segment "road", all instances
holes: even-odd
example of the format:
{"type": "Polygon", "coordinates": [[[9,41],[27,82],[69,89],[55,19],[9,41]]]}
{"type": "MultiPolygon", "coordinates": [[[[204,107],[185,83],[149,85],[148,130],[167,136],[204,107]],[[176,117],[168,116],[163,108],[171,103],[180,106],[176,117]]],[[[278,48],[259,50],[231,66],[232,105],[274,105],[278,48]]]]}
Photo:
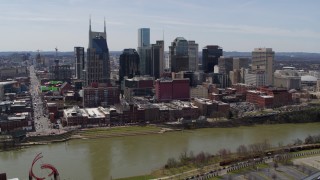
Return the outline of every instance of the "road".
{"type": "Polygon", "coordinates": [[[48,132],[51,126],[51,124],[48,118],[48,114],[43,113],[45,112],[45,109],[43,105],[44,105],[42,101],[41,96],[39,91],[40,83],[35,73],[34,66],[30,66],[30,84],[31,82],[30,89],[30,93],[32,97],[33,106],[34,116],[35,127],[37,132],[48,132]]]}

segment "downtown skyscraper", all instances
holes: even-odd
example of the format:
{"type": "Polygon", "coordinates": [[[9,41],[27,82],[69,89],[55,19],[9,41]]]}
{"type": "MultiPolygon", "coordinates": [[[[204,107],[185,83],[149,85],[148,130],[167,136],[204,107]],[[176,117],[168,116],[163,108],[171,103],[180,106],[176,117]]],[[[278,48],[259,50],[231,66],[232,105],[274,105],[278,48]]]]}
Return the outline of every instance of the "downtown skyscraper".
{"type": "Polygon", "coordinates": [[[151,47],[151,76],[155,78],[156,79],[160,78],[164,72],[164,41],[160,40],[162,41],[156,41],[156,44],[152,44],[151,47]]]}
{"type": "Polygon", "coordinates": [[[252,70],[255,72],[265,72],[267,77],[266,78],[266,85],[273,85],[274,73],[274,58],[275,52],[271,50],[273,49],[271,48],[255,48],[253,52],[252,50],[252,70]]]}
{"type": "Polygon", "coordinates": [[[202,50],[202,70],[206,73],[213,73],[214,71],[214,66],[218,65],[218,61],[219,57],[223,55],[223,51],[222,48],[217,45],[207,45],[209,46],[205,46],[202,50]]]}
{"type": "Polygon", "coordinates": [[[138,46],[137,50],[140,57],[140,63],[139,67],[141,75],[151,75],[151,56],[150,37],[150,29],[148,28],[141,28],[139,29],[138,30],[138,46]]]}
{"type": "Polygon", "coordinates": [[[109,51],[107,42],[106,25],[104,20],[104,31],[102,32],[96,32],[91,30],[91,20],[90,18],[89,27],[89,42],[87,52],[86,64],[85,69],[85,85],[90,85],[93,83],[108,83],[110,79],[110,62],[109,51]]]}
{"type": "Polygon", "coordinates": [[[198,69],[198,44],[195,43],[195,41],[187,41],[185,38],[181,37],[177,37],[171,44],[171,46],[169,46],[169,61],[171,69],[172,72],[189,71],[197,71],[198,69]]]}
{"type": "Polygon", "coordinates": [[[76,79],[82,79],[83,77],[83,71],[85,68],[85,58],[84,47],[74,47],[75,66],[75,71],[76,79]]]}

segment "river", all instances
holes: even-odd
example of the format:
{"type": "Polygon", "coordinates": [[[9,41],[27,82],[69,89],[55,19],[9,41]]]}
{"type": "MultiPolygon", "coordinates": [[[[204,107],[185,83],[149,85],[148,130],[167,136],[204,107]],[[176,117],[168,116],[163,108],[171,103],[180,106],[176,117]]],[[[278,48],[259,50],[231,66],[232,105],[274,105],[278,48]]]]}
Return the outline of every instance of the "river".
{"type": "MultiPolygon", "coordinates": [[[[41,161],[47,163],[54,165],[59,171],[61,179],[75,179],[79,180],[86,179],[107,179],[116,178],[146,174],[163,166],[169,157],[178,157],[180,153],[184,151],[197,153],[202,151],[211,153],[215,153],[222,148],[227,148],[234,151],[240,144],[251,144],[255,142],[261,142],[266,139],[272,144],[277,146],[280,141],[284,144],[292,143],[294,139],[298,138],[303,139],[308,135],[320,134],[320,123],[307,123],[305,124],[290,124],[260,125],[249,127],[227,128],[213,128],[174,132],[161,134],[126,137],[120,137],[99,139],[73,140],[62,143],[57,143],[46,145],[33,146],[25,149],[4,152],[0,152],[0,172],[6,172],[9,178],[27,179],[29,169],[33,159],[37,153],[42,152],[44,157],[41,161]]],[[[40,175],[48,174],[42,172],[36,171],[40,175]]]]}

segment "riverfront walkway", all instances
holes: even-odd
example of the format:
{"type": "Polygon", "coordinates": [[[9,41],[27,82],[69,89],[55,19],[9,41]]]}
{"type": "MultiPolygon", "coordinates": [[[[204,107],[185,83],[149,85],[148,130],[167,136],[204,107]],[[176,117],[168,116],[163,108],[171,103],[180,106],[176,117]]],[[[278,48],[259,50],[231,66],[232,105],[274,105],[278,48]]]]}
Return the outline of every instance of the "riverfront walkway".
{"type": "MultiPolygon", "coordinates": [[[[256,161],[252,160],[240,162],[224,167],[220,167],[220,169],[214,168],[210,169],[210,166],[207,166],[202,169],[209,169],[209,170],[201,174],[199,174],[199,173],[201,169],[196,169],[181,173],[170,176],[163,177],[155,179],[153,180],[164,180],[171,179],[169,180],[178,179],[184,179],[205,180],[210,179],[219,176],[223,176],[234,171],[236,171],[240,170],[244,168],[252,167],[255,165],[263,164],[264,163],[271,164],[276,160],[278,160],[286,158],[290,159],[291,158],[297,158],[305,156],[311,156],[313,157],[309,157],[300,159],[296,159],[294,160],[295,164],[297,163],[309,165],[312,167],[316,166],[319,170],[320,166],[320,162],[319,164],[320,156],[320,149],[316,149],[316,150],[301,152],[302,153],[280,154],[276,155],[272,157],[266,157],[261,159],[263,160],[256,161]],[[317,164],[313,162],[318,160],[317,164]],[[319,155],[315,157],[314,158],[315,155],[319,155]],[[312,159],[316,160],[312,161],[312,159]]],[[[299,176],[305,177],[309,175],[308,174],[303,174],[299,176]]],[[[308,172],[312,172],[312,170],[308,170],[308,172]]],[[[270,171],[266,173],[270,174],[270,171]]],[[[303,171],[307,171],[305,170],[303,169],[303,171]]],[[[273,171],[275,170],[270,170],[273,171]]],[[[275,173],[277,172],[272,172],[275,173]]]]}

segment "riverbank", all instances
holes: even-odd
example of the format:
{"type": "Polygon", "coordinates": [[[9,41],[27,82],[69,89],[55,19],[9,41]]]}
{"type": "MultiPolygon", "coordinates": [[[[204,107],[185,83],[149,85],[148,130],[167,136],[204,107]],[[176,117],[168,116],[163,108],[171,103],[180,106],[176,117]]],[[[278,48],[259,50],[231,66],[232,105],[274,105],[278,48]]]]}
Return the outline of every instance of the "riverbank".
{"type": "Polygon", "coordinates": [[[117,137],[132,136],[143,135],[158,134],[162,134],[168,132],[176,131],[180,131],[180,129],[173,129],[161,127],[150,125],[146,126],[135,126],[113,127],[105,127],[91,128],[75,130],[58,134],[45,135],[31,136],[26,137],[21,143],[16,143],[15,146],[5,150],[12,150],[17,149],[21,147],[26,147],[34,145],[45,145],[53,143],[65,142],[74,139],[91,139],[108,138],[117,137]]]}
{"type": "Polygon", "coordinates": [[[236,119],[208,121],[199,123],[173,124],[169,125],[169,124],[157,126],[158,125],[136,126],[114,127],[102,127],[83,129],[73,130],[65,133],[45,135],[27,136],[22,142],[14,144],[17,146],[23,146],[40,145],[53,143],[60,142],[64,142],[73,139],[86,139],[109,138],[116,137],[133,136],[142,135],[159,134],[164,133],[170,131],[178,131],[182,129],[214,128],[225,128],[245,126],[249,126],[265,124],[275,124],[298,123],[303,123],[320,122],[320,108],[318,104],[317,104],[304,109],[299,111],[283,112],[275,114],[265,114],[257,116],[244,117],[236,119]]]}
{"type": "MultiPolygon", "coordinates": [[[[274,146],[278,146],[279,142],[283,144],[293,143],[293,140],[311,135],[319,134],[320,123],[307,123],[305,124],[293,124],[242,126],[238,128],[208,128],[192,130],[186,130],[167,133],[156,135],[155,134],[112,138],[84,139],[75,139],[61,143],[53,143],[46,145],[31,146],[21,150],[0,152],[0,169],[5,172],[10,177],[17,177],[20,179],[27,179],[30,166],[34,157],[37,153],[42,152],[44,156],[45,161],[55,166],[64,179],[111,179],[149,174],[155,170],[164,166],[167,162],[168,157],[178,159],[180,154],[185,151],[197,154],[201,152],[208,152],[215,155],[222,148],[227,148],[234,153],[239,145],[248,145],[254,142],[263,142],[266,138],[274,146]]],[[[41,170],[35,173],[40,174],[41,170]]]]}
{"type": "Polygon", "coordinates": [[[149,126],[135,126],[117,127],[109,128],[111,127],[97,128],[87,129],[83,129],[79,130],[73,134],[72,139],[88,139],[107,138],[118,137],[129,136],[144,135],[157,134],[161,134],[167,132],[174,131],[178,131],[181,129],[177,129],[163,128],[162,127],[147,125],[149,126]]]}
{"type": "Polygon", "coordinates": [[[293,111],[289,111],[273,113],[261,114],[254,116],[249,116],[233,119],[217,120],[195,123],[177,124],[173,124],[168,127],[174,128],[190,129],[205,128],[228,128],[244,126],[262,125],[262,124],[266,125],[273,124],[279,124],[302,123],[307,123],[320,122],[320,107],[318,103],[307,108],[299,110],[293,111]]]}
{"type": "Polygon", "coordinates": [[[160,169],[149,174],[138,176],[117,179],[120,180],[132,180],[141,179],[144,177],[149,177],[155,180],[163,180],[168,179],[172,180],[185,179],[189,178],[196,177],[200,178],[204,180],[208,179],[221,178],[225,178],[230,179],[229,177],[237,176],[242,175],[247,175],[261,171],[256,176],[261,178],[264,177],[269,177],[265,179],[271,179],[271,173],[277,175],[277,177],[281,177],[281,174],[286,176],[288,175],[292,176],[292,171],[285,169],[287,168],[291,169],[295,168],[297,171],[301,171],[299,177],[303,178],[313,173],[318,171],[320,163],[318,162],[320,158],[320,150],[318,147],[317,149],[298,151],[300,152],[283,152],[279,154],[275,154],[271,156],[265,156],[238,161],[221,167],[218,163],[202,166],[198,166],[186,165],[181,168],[175,168],[165,172],[164,169],[160,169]],[[269,174],[269,176],[265,176],[264,172],[265,173],[269,174]]]}

